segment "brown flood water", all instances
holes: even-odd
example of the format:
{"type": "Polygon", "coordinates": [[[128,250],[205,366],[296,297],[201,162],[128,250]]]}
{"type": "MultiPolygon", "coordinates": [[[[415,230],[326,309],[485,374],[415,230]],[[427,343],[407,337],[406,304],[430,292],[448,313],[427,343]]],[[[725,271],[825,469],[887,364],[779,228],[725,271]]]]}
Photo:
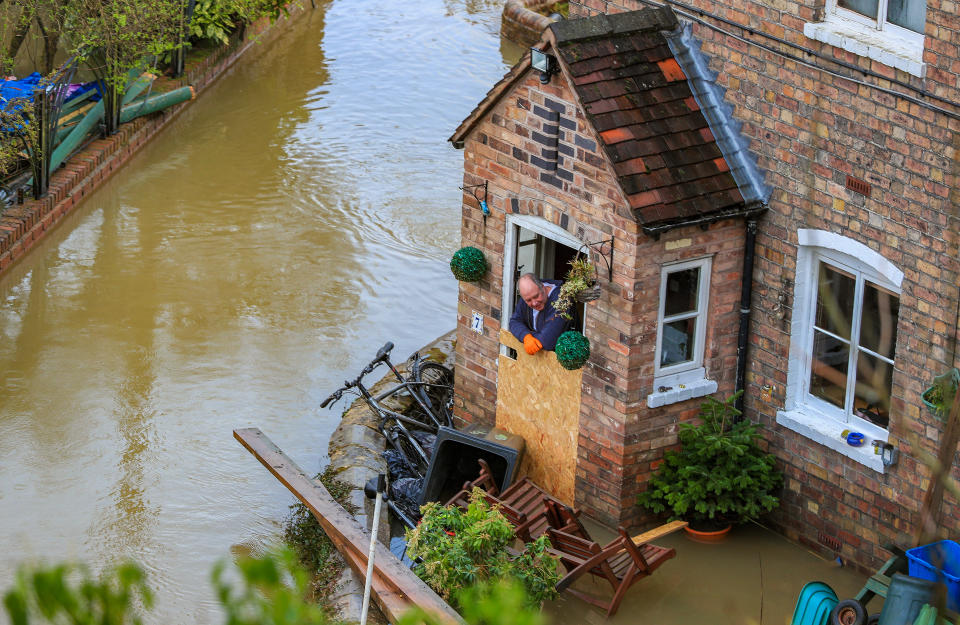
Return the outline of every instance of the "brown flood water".
{"type": "Polygon", "coordinates": [[[235,427],[258,426],[310,473],[319,471],[340,411],[319,410],[320,400],[366,363],[386,340],[393,340],[398,360],[455,326],[457,287],[447,265],[458,245],[462,154],[445,141],[508,66],[498,37],[501,1],[434,0],[383,4],[332,1],[301,17],[275,42],[258,48],[207,92],[0,282],[0,590],[10,585],[17,563],[35,558],[84,560],[96,569],[120,558],[133,558],[146,566],[159,600],[149,623],[208,623],[220,620],[208,579],[214,561],[277,541],[291,497],[230,434],[235,427]]]}
{"type": "MultiPolygon", "coordinates": [[[[300,18],[276,42],[264,46],[227,74],[0,282],[0,589],[9,586],[18,563],[32,559],[85,561],[96,569],[124,557],[144,564],[158,598],[148,624],[215,623],[221,619],[208,582],[213,562],[275,543],[292,496],[230,436],[235,427],[258,426],[309,472],[319,472],[339,411],[319,410],[319,402],[391,339],[400,359],[455,325],[457,288],[446,264],[458,245],[462,155],[445,140],[520,53],[499,39],[501,0],[435,0],[379,5],[333,0],[300,18]]],[[[612,624],[786,624],[804,581],[828,580],[844,598],[855,593],[863,578],[824,562],[766,531],[745,529],[729,544],[704,548],[675,534],[662,542],[677,548],[678,558],[632,588],[612,624]]],[[[544,610],[552,624],[605,623],[601,614],[566,596],[544,610]]]]}

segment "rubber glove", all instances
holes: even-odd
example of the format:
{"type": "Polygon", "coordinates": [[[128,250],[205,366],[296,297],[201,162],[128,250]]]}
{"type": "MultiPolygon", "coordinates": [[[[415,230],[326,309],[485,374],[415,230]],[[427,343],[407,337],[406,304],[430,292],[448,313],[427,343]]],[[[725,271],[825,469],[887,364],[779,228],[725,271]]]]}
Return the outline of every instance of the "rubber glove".
{"type": "Polygon", "coordinates": [[[533,355],[542,349],[542,343],[536,338],[531,334],[527,333],[525,336],[523,341],[525,350],[529,355],[533,355]]]}

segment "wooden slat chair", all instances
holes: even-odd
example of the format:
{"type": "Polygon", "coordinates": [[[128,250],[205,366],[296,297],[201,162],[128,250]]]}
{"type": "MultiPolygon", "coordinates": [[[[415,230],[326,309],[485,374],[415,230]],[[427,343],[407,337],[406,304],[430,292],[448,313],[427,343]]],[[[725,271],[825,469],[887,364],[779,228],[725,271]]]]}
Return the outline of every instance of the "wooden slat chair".
{"type": "Polygon", "coordinates": [[[585,601],[605,609],[609,618],[615,614],[629,587],[634,583],[651,574],[667,560],[675,556],[675,550],[660,547],[648,543],[637,546],[623,528],[618,527],[619,536],[603,547],[591,540],[552,529],[546,531],[552,546],[552,553],[559,557],[568,572],[555,587],[559,591],[566,590],[585,601]],[[577,579],[587,574],[606,579],[613,588],[613,597],[607,600],[576,590],[570,587],[577,579]]]}
{"type": "Polygon", "coordinates": [[[548,526],[553,529],[580,537],[588,540],[592,540],[588,532],[579,519],[580,510],[572,508],[556,500],[547,498],[542,501],[545,508],[545,513],[548,526]]]}
{"type": "Polygon", "coordinates": [[[465,483],[463,488],[447,502],[447,505],[457,505],[465,510],[469,502],[469,495],[474,487],[479,487],[486,491],[488,503],[501,504],[505,510],[504,514],[515,527],[517,538],[525,542],[529,542],[544,534],[549,525],[543,502],[548,499],[561,504],[527,477],[516,482],[502,492],[498,489],[490,467],[483,459],[478,459],[480,473],[477,479],[465,483]],[[524,521],[518,521],[522,517],[524,521]]]}

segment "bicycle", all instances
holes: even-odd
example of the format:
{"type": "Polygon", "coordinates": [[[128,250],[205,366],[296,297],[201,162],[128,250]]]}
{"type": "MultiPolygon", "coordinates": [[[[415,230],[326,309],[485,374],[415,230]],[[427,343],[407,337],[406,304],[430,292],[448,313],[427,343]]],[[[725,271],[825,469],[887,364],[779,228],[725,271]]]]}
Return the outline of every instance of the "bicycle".
{"type": "Polygon", "coordinates": [[[416,477],[424,477],[429,463],[429,455],[408,427],[436,434],[440,424],[448,424],[451,420],[443,411],[447,409],[452,397],[452,385],[441,383],[448,380],[452,382],[452,372],[441,364],[422,361],[418,354],[414,354],[410,379],[404,378],[388,358],[394,344],[387,342],[377,353],[376,357],[366,365],[356,379],[345,381],[343,387],[335,391],[322,402],[320,407],[324,408],[340,399],[345,391],[352,389],[365,400],[368,406],[378,417],[378,428],[387,440],[407,461],[416,477]],[[382,363],[386,363],[400,383],[375,397],[363,382],[363,378],[382,363]],[[382,405],[383,400],[402,391],[406,391],[413,397],[422,412],[416,412],[411,416],[391,410],[382,405]]]}

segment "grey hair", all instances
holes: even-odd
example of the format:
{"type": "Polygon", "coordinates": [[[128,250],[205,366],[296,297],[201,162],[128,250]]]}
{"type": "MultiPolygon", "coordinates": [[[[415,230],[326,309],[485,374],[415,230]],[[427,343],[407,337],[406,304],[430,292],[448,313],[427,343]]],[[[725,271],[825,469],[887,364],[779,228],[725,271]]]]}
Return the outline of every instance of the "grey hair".
{"type": "Polygon", "coordinates": [[[537,288],[543,288],[544,286],[542,280],[537,277],[534,273],[529,272],[523,274],[518,278],[517,282],[518,286],[521,279],[528,279],[534,283],[537,288]]]}

